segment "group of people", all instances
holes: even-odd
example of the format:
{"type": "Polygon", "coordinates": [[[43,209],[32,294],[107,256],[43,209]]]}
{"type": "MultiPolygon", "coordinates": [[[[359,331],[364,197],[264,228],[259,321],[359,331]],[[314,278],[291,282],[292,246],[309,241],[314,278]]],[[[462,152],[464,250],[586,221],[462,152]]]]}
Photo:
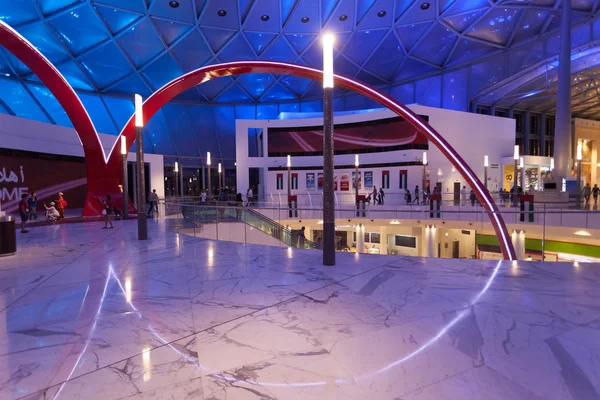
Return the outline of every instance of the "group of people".
{"type": "MultiPolygon", "coordinates": [[[[412,204],[414,203],[419,204],[420,200],[420,193],[422,196],[422,200],[421,204],[425,205],[429,204],[429,200],[431,193],[429,187],[428,187],[421,193],[417,184],[412,194],[408,188],[405,189],[404,199],[406,204],[412,204]],[[414,195],[414,200],[413,197],[413,193],[414,195]]],[[[434,189],[434,194],[437,194],[437,189],[434,189]]]]}
{"type": "MultiPolygon", "coordinates": [[[[38,198],[36,192],[32,192],[31,194],[22,194],[19,204],[19,210],[21,221],[21,233],[26,233],[30,232],[26,228],[26,223],[31,220],[37,220],[38,218],[37,212],[38,202],[38,198]]],[[[43,204],[46,210],[46,220],[53,222],[64,219],[64,213],[67,206],[67,202],[64,198],[64,194],[60,191],[56,200],[50,202],[49,205],[43,204]]]]}
{"type": "Polygon", "coordinates": [[[368,195],[366,199],[365,198],[366,203],[370,203],[372,199],[373,203],[374,204],[378,204],[383,205],[384,203],[385,194],[383,190],[383,188],[380,188],[378,192],[375,185],[373,187],[373,191],[368,195]]]}
{"type": "Polygon", "coordinates": [[[593,188],[590,185],[590,183],[587,183],[585,187],[583,189],[583,194],[586,206],[587,204],[588,206],[590,199],[590,197],[593,196],[594,202],[594,204],[597,204],[598,198],[599,193],[600,195],[600,188],[596,183],[593,188]]]}

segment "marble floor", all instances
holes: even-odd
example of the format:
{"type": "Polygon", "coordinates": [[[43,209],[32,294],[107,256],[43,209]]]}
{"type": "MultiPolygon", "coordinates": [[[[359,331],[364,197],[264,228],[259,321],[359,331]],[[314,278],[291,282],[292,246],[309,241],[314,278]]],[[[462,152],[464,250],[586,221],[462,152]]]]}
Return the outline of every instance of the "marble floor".
{"type": "Polygon", "coordinates": [[[19,254],[0,261],[0,399],[364,399],[390,400],[461,399],[600,399],[600,265],[518,263],[410,258],[339,253],[336,267],[322,267],[320,252],[214,241],[174,233],[178,221],[149,221],[150,240],[137,242],[135,221],[115,222],[115,230],[102,230],[100,222],[33,228],[30,234],[19,237],[19,254]]]}

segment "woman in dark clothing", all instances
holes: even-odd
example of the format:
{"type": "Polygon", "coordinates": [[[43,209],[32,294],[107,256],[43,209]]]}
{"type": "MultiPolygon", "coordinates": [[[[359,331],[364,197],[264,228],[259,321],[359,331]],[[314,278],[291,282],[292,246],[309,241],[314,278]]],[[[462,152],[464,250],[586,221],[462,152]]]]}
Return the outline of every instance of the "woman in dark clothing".
{"type": "Polygon", "coordinates": [[[236,215],[238,220],[241,220],[242,211],[243,205],[244,207],[242,195],[243,194],[239,193],[236,196],[236,201],[235,199],[236,205],[236,215]]]}
{"type": "Polygon", "coordinates": [[[102,212],[104,216],[104,220],[105,226],[101,229],[113,229],[112,219],[113,215],[113,206],[111,201],[111,197],[110,195],[106,195],[106,199],[100,198],[99,200],[102,204],[104,208],[102,212]]]}

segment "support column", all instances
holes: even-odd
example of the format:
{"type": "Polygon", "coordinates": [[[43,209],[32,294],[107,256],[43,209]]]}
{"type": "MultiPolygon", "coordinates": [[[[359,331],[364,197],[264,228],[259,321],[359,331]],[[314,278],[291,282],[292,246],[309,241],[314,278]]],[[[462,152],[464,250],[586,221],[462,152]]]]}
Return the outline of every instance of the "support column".
{"type": "Polygon", "coordinates": [[[530,141],[531,129],[531,115],[529,111],[528,111],[524,113],[524,118],[523,147],[523,154],[526,155],[531,155],[530,141]]]}
{"type": "Polygon", "coordinates": [[[184,192],[184,167],[180,164],[179,182],[180,192],[180,197],[182,197],[185,195],[184,192]]]}
{"type": "Polygon", "coordinates": [[[525,260],[525,231],[520,231],[516,230],[512,232],[511,239],[513,245],[515,249],[517,260],[525,260]]]}
{"type": "Polygon", "coordinates": [[[356,227],[356,252],[359,253],[364,253],[365,251],[364,233],[365,229],[363,224],[358,224],[356,227]]]}
{"type": "Polygon", "coordinates": [[[333,87],[324,87],[324,116],[323,163],[323,261],[323,265],[332,266],[336,264],[335,243],[335,208],[334,185],[334,166],[333,119],[333,87]]]}
{"type": "Polygon", "coordinates": [[[428,225],[422,228],[423,246],[422,256],[432,258],[436,257],[435,253],[436,247],[437,232],[437,228],[433,225],[428,225]]]}
{"type": "Polygon", "coordinates": [[[122,154],[122,180],[123,188],[122,192],[123,196],[122,203],[122,216],[123,220],[127,220],[129,215],[128,212],[129,199],[128,190],[128,176],[127,165],[128,167],[127,160],[128,154],[122,154]]]}
{"type": "Polygon", "coordinates": [[[550,155],[545,153],[546,145],[545,146],[546,141],[547,129],[546,124],[547,126],[547,116],[545,115],[541,115],[540,118],[540,125],[539,150],[538,154],[543,157],[547,156],[551,156],[550,155]]]}
{"type": "Polygon", "coordinates": [[[384,255],[388,254],[388,240],[387,227],[383,226],[380,229],[380,254],[384,255]]]}
{"type": "Polygon", "coordinates": [[[588,140],[589,147],[590,145],[591,163],[591,182],[590,182],[592,187],[597,181],[598,176],[597,174],[598,154],[598,141],[592,141],[591,144],[588,140]]]}
{"type": "Polygon", "coordinates": [[[556,99],[556,123],[554,139],[554,154],[556,175],[559,179],[569,177],[570,175],[570,169],[573,163],[573,148],[571,130],[571,1],[562,1],[562,8],[560,38],[559,63],[558,68],[558,83],[556,99]]]}
{"type": "Polygon", "coordinates": [[[136,127],[136,150],[137,182],[137,201],[138,223],[138,240],[148,240],[147,225],[147,216],[145,211],[146,201],[145,179],[144,158],[142,131],[142,127],[136,127]]]}

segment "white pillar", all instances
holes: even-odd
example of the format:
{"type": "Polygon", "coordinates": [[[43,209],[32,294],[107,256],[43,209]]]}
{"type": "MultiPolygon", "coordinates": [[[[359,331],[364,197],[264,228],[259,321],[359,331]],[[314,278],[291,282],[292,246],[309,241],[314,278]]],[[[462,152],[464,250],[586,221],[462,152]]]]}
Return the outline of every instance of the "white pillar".
{"type": "Polygon", "coordinates": [[[422,256],[427,257],[431,257],[431,258],[435,257],[436,244],[437,234],[437,229],[434,225],[429,225],[422,228],[423,248],[422,252],[422,256]]]}
{"type": "Polygon", "coordinates": [[[387,227],[384,226],[380,228],[380,254],[388,254],[388,242],[387,231],[387,227]]]}
{"type": "Polygon", "coordinates": [[[364,236],[365,228],[363,224],[357,224],[356,229],[356,252],[359,253],[364,253],[365,251],[365,247],[364,236]]]}
{"type": "Polygon", "coordinates": [[[525,258],[525,231],[518,231],[516,230],[512,232],[511,238],[515,251],[517,258],[517,260],[524,260],[525,258]]]}

